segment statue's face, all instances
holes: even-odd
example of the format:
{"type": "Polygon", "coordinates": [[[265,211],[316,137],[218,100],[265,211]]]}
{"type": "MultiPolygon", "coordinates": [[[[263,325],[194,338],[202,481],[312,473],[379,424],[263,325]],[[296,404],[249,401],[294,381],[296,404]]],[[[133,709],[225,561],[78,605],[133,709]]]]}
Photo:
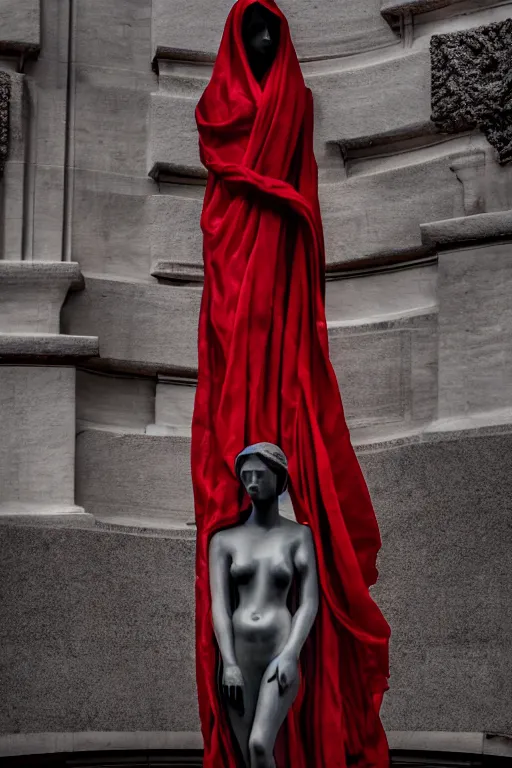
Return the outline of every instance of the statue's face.
{"type": "Polygon", "coordinates": [[[255,3],[248,8],[244,17],[243,34],[245,44],[250,54],[270,60],[274,59],[279,43],[280,22],[277,17],[265,8],[257,3],[255,3]]]}
{"type": "Polygon", "coordinates": [[[277,497],[277,475],[257,456],[249,456],[243,463],[240,475],[241,481],[245,488],[250,498],[254,501],[266,501],[277,497]]]}

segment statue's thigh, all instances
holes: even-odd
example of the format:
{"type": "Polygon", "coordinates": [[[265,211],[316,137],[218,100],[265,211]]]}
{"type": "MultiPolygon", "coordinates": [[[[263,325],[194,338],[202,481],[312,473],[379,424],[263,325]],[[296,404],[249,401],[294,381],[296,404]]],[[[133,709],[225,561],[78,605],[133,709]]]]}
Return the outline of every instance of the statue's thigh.
{"type": "Polygon", "coordinates": [[[268,678],[273,676],[275,669],[275,661],[268,668],[262,678],[251,735],[257,736],[259,740],[264,741],[269,750],[273,750],[278,731],[283,723],[293,702],[297,695],[299,688],[298,682],[283,693],[280,693],[277,678],[268,683],[268,678]]]}
{"type": "Polygon", "coordinates": [[[249,737],[253,723],[258,697],[261,678],[261,673],[255,674],[252,670],[242,669],[242,673],[244,677],[244,714],[240,715],[236,710],[231,707],[225,702],[230,723],[246,764],[249,765],[248,746],[249,737]]]}

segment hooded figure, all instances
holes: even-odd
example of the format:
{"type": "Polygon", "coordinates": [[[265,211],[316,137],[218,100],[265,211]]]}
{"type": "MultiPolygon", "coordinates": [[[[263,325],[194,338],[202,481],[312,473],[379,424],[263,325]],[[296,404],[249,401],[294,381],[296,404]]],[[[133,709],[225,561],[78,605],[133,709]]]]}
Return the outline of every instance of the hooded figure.
{"type": "Polygon", "coordinates": [[[197,529],[196,580],[196,666],[205,768],[238,768],[233,739],[217,686],[219,656],[212,624],[207,550],[213,533],[239,523],[250,505],[235,472],[235,459],[246,446],[263,441],[281,446],[288,459],[289,490],[297,521],[311,527],[317,555],[320,602],[317,618],[300,657],[301,688],[277,739],[275,754],[277,768],[385,768],[388,764],[388,748],[379,713],[388,678],[389,626],[368,592],[377,579],[376,558],[382,541],[369,494],[350,440],[335,374],[330,362],[324,302],[325,253],[318,195],[317,167],[313,151],[313,101],[303,79],[285,18],[273,0],[259,1],[280,20],[279,43],[271,69],[258,81],[248,61],[242,31],[244,13],[255,0],[238,0],[229,14],[211,79],[196,109],[201,159],[209,172],[201,221],[205,278],[199,322],[198,382],[192,427],[192,471],[197,529]]]}

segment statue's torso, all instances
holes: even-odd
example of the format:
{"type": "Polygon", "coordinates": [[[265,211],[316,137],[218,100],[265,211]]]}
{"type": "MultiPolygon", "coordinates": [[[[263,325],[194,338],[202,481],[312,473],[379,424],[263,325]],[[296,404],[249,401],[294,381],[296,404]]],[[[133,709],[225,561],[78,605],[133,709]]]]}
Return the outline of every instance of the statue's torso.
{"type": "Polygon", "coordinates": [[[242,525],[224,532],[226,550],[229,555],[229,574],[234,602],[232,622],[236,654],[242,663],[244,658],[250,659],[253,664],[266,666],[271,658],[279,653],[289,637],[292,618],[287,603],[288,595],[294,579],[297,575],[294,563],[294,554],[301,541],[302,526],[283,518],[281,524],[267,531],[250,524],[242,525]]]}

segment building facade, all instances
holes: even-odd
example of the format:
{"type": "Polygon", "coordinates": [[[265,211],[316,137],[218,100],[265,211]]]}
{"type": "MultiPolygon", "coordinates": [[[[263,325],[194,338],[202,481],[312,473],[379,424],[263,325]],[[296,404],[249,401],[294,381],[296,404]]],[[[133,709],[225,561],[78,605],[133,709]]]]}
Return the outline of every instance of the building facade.
{"type": "MultiPolygon", "coordinates": [[[[215,0],[0,0],[0,498],[2,590],[2,703],[0,707],[0,755],[65,754],[111,750],[180,750],[184,761],[201,747],[194,673],[194,517],[189,465],[190,429],[197,366],[196,340],[202,278],[200,214],[206,176],[198,155],[194,108],[208,80],[230,2],[215,0]]],[[[381,714],[397,759],[404,750],[469,756],[483,761],[512,755],[511,611],[512,371],[512,103],[511,98],[512,2],[481,0],[282,0],[305,76],[315,99],[315,137],[328,264],[326,300],[331,353],[353,438],[373,498],[383,538],[375,597],[392,627],[391,686],[381,714]]]]}

